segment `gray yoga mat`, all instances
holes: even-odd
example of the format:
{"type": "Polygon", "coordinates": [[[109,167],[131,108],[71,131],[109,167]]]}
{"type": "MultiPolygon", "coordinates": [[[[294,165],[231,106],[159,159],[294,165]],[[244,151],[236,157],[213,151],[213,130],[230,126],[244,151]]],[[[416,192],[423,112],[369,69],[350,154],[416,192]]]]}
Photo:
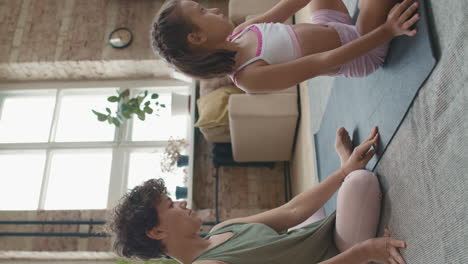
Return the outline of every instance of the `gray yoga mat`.
{"type": "MultiPolygon", "coordinates": [[[[425,3],[421,0],[418,12],[422,15],[417,25],[418,31],[417,35],[411,38],[406,36],[398,37],[391,42],[389,53],[383,67],[367,77],[363,78],[349,78],[337,77],[334,82],[320,126],[319,130],[314,136],[319,181],[323,181],[328,176],[340,167],[340,161],[335,152],[334,146],[337,129],[342,126],[348,130],[355,146],[361,143],[368,135],[373,126],[378,126],[380,135],[380,142],[377,148],[377,153],[367,166],[367,170],[373,170],[393,137],[419,90],[435,66],[436,60],[432,46],[425,3]]],[[[336,208],[336,194],[325,204],[325,213],[329,216],[336,208]]]]}

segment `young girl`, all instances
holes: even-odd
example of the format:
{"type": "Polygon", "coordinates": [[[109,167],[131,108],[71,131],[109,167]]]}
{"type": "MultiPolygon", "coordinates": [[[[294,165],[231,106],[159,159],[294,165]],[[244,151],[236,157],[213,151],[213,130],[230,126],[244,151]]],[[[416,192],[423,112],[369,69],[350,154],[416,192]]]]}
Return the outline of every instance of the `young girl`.
{"type": "Polygon", "coordinates": [[[419,18],[419,14],[414,14],[418,6],[417,2],[410,5],[413,0],[405,0],[391,8],[395,0],[359,0],[360,13],[356,25],[352,25],[348,12],[341,0],[283,0],[265,14],[238,27],[243,29],[231,35],[235,27],[217,8],[207,9],[196,2],[188,0],[170,0],[155,20],[152,31],[152,44],[156,52],[169,63],[186,74],[198,78],[222,77],[229,74],[236,85],[247,92],[255,93],[282,90],[319,75],[341,75],[347,77],[360,77],[368,75],[382,65],[387,52],[387,43],[393,38],[400,35],[415,36],[416,30],[411,28],[419,18]],[[309,2],[313,24],[305,24],[287,25],[273,22],[284,21],[309,2]]]}

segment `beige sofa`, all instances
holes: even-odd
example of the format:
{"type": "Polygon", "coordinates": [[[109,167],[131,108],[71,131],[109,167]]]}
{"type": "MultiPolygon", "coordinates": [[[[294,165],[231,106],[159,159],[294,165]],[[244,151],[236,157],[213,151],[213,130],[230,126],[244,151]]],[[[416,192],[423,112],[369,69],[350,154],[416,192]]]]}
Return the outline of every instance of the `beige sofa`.
{"type": "MultiPolygon", "coordinates": [[[[228,104],[229,120],[229,125],[209,128],[201,128],[200,130],[207,140],[212,143],[231,142],[234,160],[238,162],[289,161],[291,158],[299,114],[297,87],[292,87],[281,92],[265,94],[236,94],[230,95],[228,104]]],[[[240,0],[229,0],[229,16],[234,23],[239,24],[247,18],[265,12],[280,0],[264,0],[260,1],[240,0]]],[[[228,83],[227,79],[220,80],[200,81],[200,96],[204,95],[211,90],[228,83]]]]}

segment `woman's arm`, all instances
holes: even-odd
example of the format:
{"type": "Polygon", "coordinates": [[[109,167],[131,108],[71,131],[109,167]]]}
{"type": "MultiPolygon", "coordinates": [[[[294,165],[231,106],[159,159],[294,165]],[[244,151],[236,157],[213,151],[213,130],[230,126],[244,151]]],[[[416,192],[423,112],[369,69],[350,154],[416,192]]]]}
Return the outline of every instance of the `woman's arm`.
{"type": "Polygon", "coordinates": [[[285,63],[254,67],[248,69],[240,72],[237,77],[238,83],[240,87],[249,92],[271,92],[281,90],[295,85],[306,80],[327,72],[353,59],[363,55],[369,52],[375,48],[390,41],[393,37],[405,34],[412,37],[416,34],[416,30],[409,29],[419,18],[418,14],[411,16],[417,8],[417,2],[405,11],[406,7],[410,4],[411,0],[406,0],[400,4],[397,4],[390,12],[386,23],[380,26],[367,34],[340,47],[329,51],[310,55],[285,63]]]}
{"type": "Polygon", "coordinates": [[[223,222],[214,227],[212,231],[213,231],[223,226],[233,223],[262,223],[267,225],[278,232],[282,232],[290,228],[303,222],[320,208],[321,208],[326,201],[331,198],[331,197],[341,185],[345,175],[342,170],[339,170],[326,178],[323,182],[302,193],[295,197],[287,203],[279,207],[254,215],[246,217],[230,219],[223,222]]]}
{"type": "Polygon", "coordinates": [[[377,143],[378,137],[377,129],[375,127],[371,132],[369,137],[360,145],[356,148],[344,166],[329,176],[322,182],[314,186],[308,190],[298,195],[287,203],[277,208],[255,215],[247,217],[233,219],[225,221],[213,228],[214,230],[231,223],[248,223],[253,222],[266,224],[278,232],[282,232],[289,228],[299,224],[303,222],[325,204],[339,188],[347,174],[352,171],[364,168],[375,153],[375,150],[370,150],[373,144],[377,143]]]}

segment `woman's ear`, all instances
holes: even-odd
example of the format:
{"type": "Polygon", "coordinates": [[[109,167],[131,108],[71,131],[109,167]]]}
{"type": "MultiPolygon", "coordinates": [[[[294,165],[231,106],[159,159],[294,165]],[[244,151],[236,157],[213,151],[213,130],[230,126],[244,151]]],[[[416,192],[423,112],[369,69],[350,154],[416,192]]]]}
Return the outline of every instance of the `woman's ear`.
{"type": "Polygon", "coordinates": [[[187,35],[187,40],[190,44],[198,46],[206,42],[207,38],[202,32],[192,32],[187,35]]]}
{"type": "Polygon", "coordinates": [[[153,227],[153,228],[145,232],[147,237],[148,237],[155,240],[161,240],[167,237],[167,232],[163,230],[158,227],[153,227]]]}

